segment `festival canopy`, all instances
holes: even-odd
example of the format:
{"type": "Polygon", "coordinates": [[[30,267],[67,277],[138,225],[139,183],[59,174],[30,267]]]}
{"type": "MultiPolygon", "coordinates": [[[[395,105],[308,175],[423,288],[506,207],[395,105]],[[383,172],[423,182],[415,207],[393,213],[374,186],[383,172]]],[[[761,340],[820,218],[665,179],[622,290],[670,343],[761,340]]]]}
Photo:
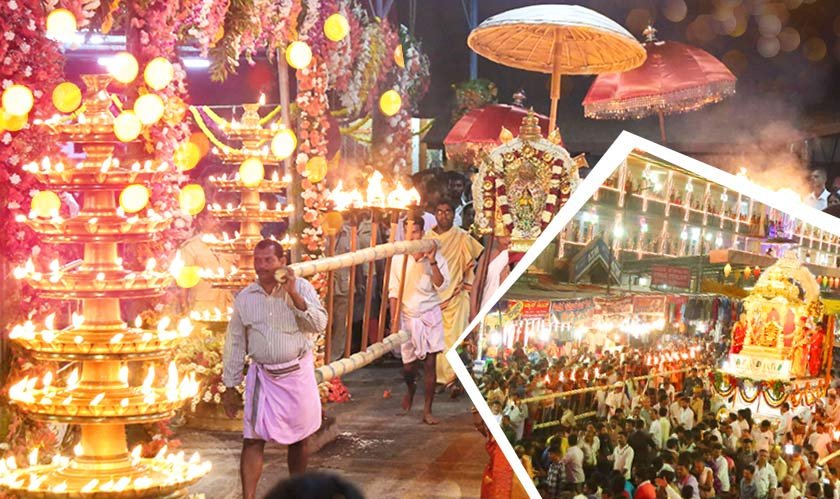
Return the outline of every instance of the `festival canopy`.
{"type": "Polygon", "coordinates": [[[708,104],[718,102],[735,92],[736,78],[723,63],[702,49],[672,41],[658,41],[655,37],[655,29],[648,27],[645,31],[646,38],[645,47],[649,55],[643,65],[630,71],[600,74],[594,81],[583,102],[586,117],[597,119],[638,119],[658,113],[662,140],[665,144],[664,114],[687,112],[696,110],[708,104]]]}
{"type": "Polygon", "coordinates": [[[570,5],[536,5],[511,10],[488,18],[470,33],[467,42],[469,47],[480,55],[500,64],[521,69],[551,74],[551,109],[549,125],[549,133],[556,127],[557,104],[560,94],[560,80],[562,74],[581,75],[631,70],[645,62],[646,54],[644,48],[630,33],[618,24],[600,13],[580,6],[570,5]]]}
{"type": "MultiPolygon", "coordinates": [[[[502,143],[500,135],[504,129],[508,130],[513,136],[517,136],[523,119],[529,112],[525,109],[516,105],[500,104],[492,104],[472,110],[459,119],[444,139],[448,157],[470,157],[483,148],[492,149],[502,143]]],[[[548,135],[549,118],[543,115],[537,114],[543,135],[548,135]]]]}

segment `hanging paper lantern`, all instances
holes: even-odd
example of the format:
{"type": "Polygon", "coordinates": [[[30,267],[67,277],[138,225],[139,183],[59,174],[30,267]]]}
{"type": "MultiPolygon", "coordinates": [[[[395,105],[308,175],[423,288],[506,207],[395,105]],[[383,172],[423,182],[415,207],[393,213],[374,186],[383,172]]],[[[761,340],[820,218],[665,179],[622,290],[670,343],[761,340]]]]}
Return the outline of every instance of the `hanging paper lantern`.
{"type": "Polygon", "coordinates": [[[114,119],[113,128],[117,139],[123,142],[130,142],[136,139],[140,134],[142,130],[142,123],[134,111],[128,110],[122,112],[114,119]]]}
{"type": "Polygon", "coordinates": [[[199,267],[197,266],[183,266],[175,277],[176,283],[179,287],[186,289],[192,288],[200,282],[199,267]]]}
{"type": "Polygon", "coordinates": [[[61,201],[58,195],[52,191],[40,191],[32,197],[31,204],[31,211],[38,217],[49,218],[57,214],[61,206],[61,201]]]}
{"type": "Polygon", "coordinates": [[[822,285],[824,287],[828,287],[828,276],[823,276],[822,285]]]}
{"type": "Polygon", "coordinates": [[[753,271],[753,274],[756,279],[760,276],[761,272],[759,266],[756,266],[753,271]]]}
{"type": "Polygon", "coordinates": [[[0,131],[4,130],[6,131],[15,132],[19,131],[25,127],[28,121],[28,114],[16,116],[10,114],[0,107],[0,131]]]}
{"type": "Polygon", "coordinates": [[[336,43],[346,37],[349,32],[350,27],[346,18],[341,13],[336,13],[327,18],[324,24],[324,32],[327,38],[336,43]]]}
{"type": "Polygon", "coordinates": [[[189,142],[198,147],[200,157],[204,157],[210,150],[210,143],[209,139],[205,136],[203,132],[195,132],[190,135],[189,142]]]}
{"type": "Polygon", "coordinates": [[[273,138],[270,146],[272,154],[279,159],[285,159],[291,156],[297,145],[297,140],[294,131],[288,128],[281,128],[273,138]]]}
{"type": "Polygon", "coordinates": [[[139,67],[136,59],[131,53],[123,51],[116,54],[108,59],[108,72],[116,81],[126,84],[131,82],[138,76],[139,67]]]}
{"type": "Polygon", "coordinates": [[[145,208],[149,201],[150,195],[148,188],[140,184],[131,184],[124,188],[120,194],[119,199],[119,204],[126,213],[132,214],[140,211],[145,208]]]}
{"type": "Polygon", "coordinates": [[[324,214],[322,218],[322,225],[328,232],[337,233],[341,228],[344,223],[342,213],[333,211],[324,214]]]}
{"type": "Polygon", "coordinates": [[[183,187],[179,194],[179,202],[181,210],[192,216],[196,215],[204,209],[206,202],[206,198],[204,190],[202,186],[198,184],[190,184],[183,187]]]}
{"type": "Polygon", "coordinates": [[[249,158],[242,162],[239,169],[240,180],[245,187],[255,187],[259,185],[264,178],[265,174],[264,166],[261,160],[254,158],[249,158]]]}
{"type": "Polygon", "coordinates": [[[401,43],[398,43],[394,50],[394,60],[398,67],[405,69],[405,64],[403,48],[401,43]]]}
{"type": "Polygon", "coordinates": [[[299,41],[295,41],[288,45],[285,53],[288,64],[295,69],[302,69],[308,66],[312,59],[312,52],[310,47],[305,42],[299,41]]]}
{"type": "Polygon", "coordinates": [[[62,113],[70,113],[76,110],[81,105],[82,99],[82,93],[78,86],[71,82],[63,82],[56,86],[52,93],[52,101],[55,108],[62,113]]]}
{"type": "Polygon", "coordinates": [[[746,278],[747,278],[751,275],[752,271],[752,269],[748,266],[746,266],[743,271],[745,279],[746,278]]]}
{"type": "Polygon", "coordinates": [[[174,68],[170,61],[163,57],[156,57],[149,62],[144,70],[144,80],[149,87],[154,90],[161,90],[170,84],[174,77],[174,68]]]}
{"type": "Polygon", "coordinates": [[[134,111],[141,123],[145,125],[152,125],[158,122],[164,114],[165,108],[163,101],[159,95],[150,93],[140,96],[135,102],[134,111]]]}
{"type": "Polygon", "coordinates": [[[201,158],[200,147],[191,141],[187,141],[177,146],[173,154],[173,162],[180,171],[187,171],[195,168],[201,158]]]}
{"type": "Polygon", "coordinates": [[[77,32],[77,22],[75,16],[70,10],[63,8],[57,8],[48,14],[46,21],[46,33],[49,38],[60,41],[68,41],[77,32]]]}
{"type": "Polygon", "coordinates": [[[394,90],[388,90],[381,95],[379,103],[382,113],[387,116],[393,116],[399,112],[402,103],[400,94],[394,90]]]}
{"type": "Polygon", "coordinates": [[[728,278],[732,271],[732,268],[730,264],[728,263],[724,266],[723,273],[724,271],[724,276],[728,278]]]}
{"type": "Polygon", "coordinates": [[[9,115],[16,116],[22,116],[27,115],[34,105],[34,97],[31,90],[26,86],[18,84],[12,84],[3,91],[2,98],[2,106],[9,115]]]}
{"type": "Polygon", "coordinates": [[[308,159],[306,166],[306,175],[308,180],[313,183],[319,183],[324,179],[327,173],[328,167],[326,159],[321,156],[316,156],[308,159]]]}

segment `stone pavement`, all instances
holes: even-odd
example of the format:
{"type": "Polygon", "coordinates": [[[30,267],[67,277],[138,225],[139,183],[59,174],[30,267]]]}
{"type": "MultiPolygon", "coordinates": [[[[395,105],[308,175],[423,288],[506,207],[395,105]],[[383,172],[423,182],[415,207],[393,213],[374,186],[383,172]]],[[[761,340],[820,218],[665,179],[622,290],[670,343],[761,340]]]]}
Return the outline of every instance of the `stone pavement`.
{"type": "MultiPolygon", "coordinates": [[[[329,404],[326,409],[327,415],[335,418],[336,438],[310,457],[309,469],[336,472],[360,487],[368,498],[478,498],[483,469],[487,461],[483,438],[473,427],[469,408],[472,404],[465,395],[454,401],[446,394],[435,397],[434,413],[442,424],[432,427],[421,424],[422,386],[417,395],[412,413],[408,416],[399,417],[395,415],[405,389],[397,360],[387,360],[380,364],[369,366],[346,377],[344,381],[354,399],[342,404],[329,404]],[[391,398],[382,398],[385,390],[391,390],[391,398]]],[[[241,433],[203,432],[180,428],[177,435],[188,455],[197,450],[214,464],[212,472],[189,490],[194,493],[204,493],[208,499],[240,499],[238,468],[241,433]]],[[[258,497],[262,497],[277,481],[287,476],[285,447],[270,444],[266,449],[266,464],[260,484],[258,497]]]]}

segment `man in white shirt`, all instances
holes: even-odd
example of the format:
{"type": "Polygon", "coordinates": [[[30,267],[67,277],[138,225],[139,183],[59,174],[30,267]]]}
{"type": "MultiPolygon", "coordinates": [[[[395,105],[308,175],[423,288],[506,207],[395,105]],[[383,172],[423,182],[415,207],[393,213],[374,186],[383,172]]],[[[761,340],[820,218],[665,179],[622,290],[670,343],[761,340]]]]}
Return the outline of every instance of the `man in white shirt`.
{"type": "Polygon", "coordinates": [[[829,454],[828,446],[831,444],[831,437],[826,432],[825,424],[822,422],[817,422],[816,431],[808,438],[808,442],[819,455],[820,458],[823,458],[829,454]]]}
{"type": "MultiPolygon", "coordinates": [[[[391,331],[406,330],[411,332],[411,339],[401,345],[401,355],[404,367],[403,375],[408,389],[401,406],[406,413],[410,411],[416,389],[416,375],[422,362],[424,371],[424,407],[423,422],[430,425],[440,422],[432,417],[432,405],[434,396],[436,376],[436,356],[444,350],[444,334],[441,301],[437,291],[445,288],[449,282],[449,272],[446,261],[435,247],[427,253],[407,255],[398,255],[393,258],[389,283],[389,298],[393,322],[391,331]],[[405,281],[399,315],[396,313],[400,290],[403,276],[405,281]],[[405,275],[402,275],[403,260],[407,260],[405,275]]],[[[416,218],[406,222],[407,240],[420,240],[422,236],[422,219],[416,218]]]]}
{"type": "Polygon", "coordinates": [[[727,496],[730,489],[730,482],[728,461],[722,454],[723,446],[717,442],[712,448],[712,456],[715,466],[715,476],[716,480],[719,485],[716,491],[719,495],[727,496]]]}
{"type": "Polygon", "coordinates": [[[670,435],[670,431],[671,425],[667,417],[667,410],[664,408],[659,408],[659,417],[651,423],[650,432],[653,439],[659,449],[664,449],[667,441],[670,435]]]}
{"type": "Polygon", "coordinates": [[[795,499],[801,497],[799,490],[792,485],[792,481],[790,477],[787,477],[781,481],[780,487],[776,489],[773,495],[773,499],[795,499]]]}
{"type": "Polygon", "coordinates": [[[836,394],[834,391],[830,391],[827,398],[827,402],[825,407],[826,413],[832,423],[837,427],[840,423],[840,403],[838,403],[836,394]]]}
{"type": "Polygon", "coordinates": [[[631,470],[634,457],[634,452],[627,442],[627,437],[626,432],[622,431],[617,434],[617,444],[611,457],[613,462],[613,469],[622,473],[622,474],[628,481],[631,477],[631,470]]]}
{"type": "Polygon", "coordinates": [[[579,436],[575,433],[571,433],[568,437],[568,449],[564,458],[565,466],[565,479],[570,488],[576,492],[580,491],[585,480],[583,467],[584,463],[584,455],[582,449],[577,445],[579,436]]]}
{"type": "Polygon", "coordinates": [[[758,460],[755,466],[754,482],[756,486],[757,498],[760,499],[771,497],[778,485],[776,474],[773,466],[769,464],[768,459],[769,454],[767,450],[760,450],[758,454],[758,460]]]}
{"type": "Polygon", "coordinates": [[[805,203],[814,208],[820,210],[824,210],[827,206],[830,193],[826,188],[827,177],[827,173],[825,169],[819,168],[812,171],[809,176],[811,191],[805,199],[805,203]]]}
{"type": "Polygon", "coordinates": [[[682,426],[687,431],[692,429],[694,425],[695,418],[694,411],[689,407],[689,403],[687,398],[683,397],[680,400],[680,405],[681,411],[678,417],[678,424],[682,426]]]}
{"type": "Polygon", "coordinates": [[[780,417],[778,426],[776,431],[776,435],[779,441],[783,442],[786,434],[792,431],[792,419],[793,415],[790,409],[790,406],[788,402],[784,402],[780,408],[780,417]]]}
{"type": "Polygon", "coordinates": [[[617,409],[621,408],[621,409],[626,411],[629,404],[629,401],[625,392],[624,391],[624,382],[617,382],[613,385],[615,389],[607,394],[605,402],[608,410],[608,414],[610,418],[614,416],[617,409]]]}

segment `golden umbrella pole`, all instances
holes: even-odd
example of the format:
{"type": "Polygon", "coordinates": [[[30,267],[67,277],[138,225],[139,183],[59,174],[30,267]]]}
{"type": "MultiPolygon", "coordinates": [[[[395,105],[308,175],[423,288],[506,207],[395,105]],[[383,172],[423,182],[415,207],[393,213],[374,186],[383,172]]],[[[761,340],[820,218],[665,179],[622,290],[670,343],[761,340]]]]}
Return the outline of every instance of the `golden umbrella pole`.
{"type": "MultiPolygon", "coordinates": [[[[351,350],[352,341],[355,289],[356,267],[354,264],[350,269],[348,292],[348,308],[346,318],[346,336],[344,356],[349,357],[351,350]]],[[[357,250],[358,221],[353,210],[350,210],[350,246],[349,250],[351,253],[357,250]]]]}
{"type": "MultiPolygon", "coordinates": [[[[392,328],[392,335],[397,330],[399,330],[401,307],[405,288],[405,279],[407,268],[408,258],[410,258],[410,253],[406,253],[403,258],[400,276],[400,284],[397,302],[393,314],[392,321],[395,321],[396,328],[392,328]]],[[[407,236],[413,232],[414,222],[409,218],[406,222],[405,234],[407,236]]]]}
{"type": "Polygon", "coordinates": [[[554,61],[551,78],[551,84],[550,95],[551,101],[549,127],[549,135],[556,127],[558,102],[560,97],[561,83],[561,72],[560,74],[561,61],[560,52],[562,47],[561,38],[561,29],[555,29],[554,34],[553,55],[554,61]]]}
{"type": "MultiPolygon", "coordinates": [[[[390,276],[393,257],[386,259],[383,281],[383,286],[381,290],[381,296],[378,327],[378,341],[384,340],[384,333],[389,292],[390,276]]],[[[399,210],[390,210],[390,226],[388,243],[392,243],[396,241],[396,236],[399,220],[399,210]]],[[[391,331],[392,335],[396,331],[391,331]]]]}
{"type": "MultiPolygon", "coordinates": [[[[368,270],[366,278],[366,288],[362,334],[361,339],[361,350],[365,350],[368,345],[368,336],[371,308],[372,304],[373,282],[373,276],[375,272],[375,261],[370,261],[368,265],[368,270]]],[[[370,210],[371,222],[371,234],[369,247],[374,247],[378,244],[377,237],[379,227],[377,217],[378,211],[372,206],[370,210]]]]}
{"type": "Polygon", "coordinates": [[[662,109],[659,109],[658,112],[659,125],[661,137],[661,140],[663,145],[667,144],[667,142],[665,130],[664,113],[662,109]]]}
{"type": "MultiPolygon", "coordinates": [[[[327,313],[328,317],[327,322],[325,338],[325,363],[331,362],[332,331],[334,322],[333,314],[334,310],[334,300],[335,290],[334,277],[335,273],[331,269],[328,273],[327,282],[328,282],[327,301],[327,313]]],[[[331,228],[327,233],[327,257],[335,256],[336,234],[331,228]]]]}

